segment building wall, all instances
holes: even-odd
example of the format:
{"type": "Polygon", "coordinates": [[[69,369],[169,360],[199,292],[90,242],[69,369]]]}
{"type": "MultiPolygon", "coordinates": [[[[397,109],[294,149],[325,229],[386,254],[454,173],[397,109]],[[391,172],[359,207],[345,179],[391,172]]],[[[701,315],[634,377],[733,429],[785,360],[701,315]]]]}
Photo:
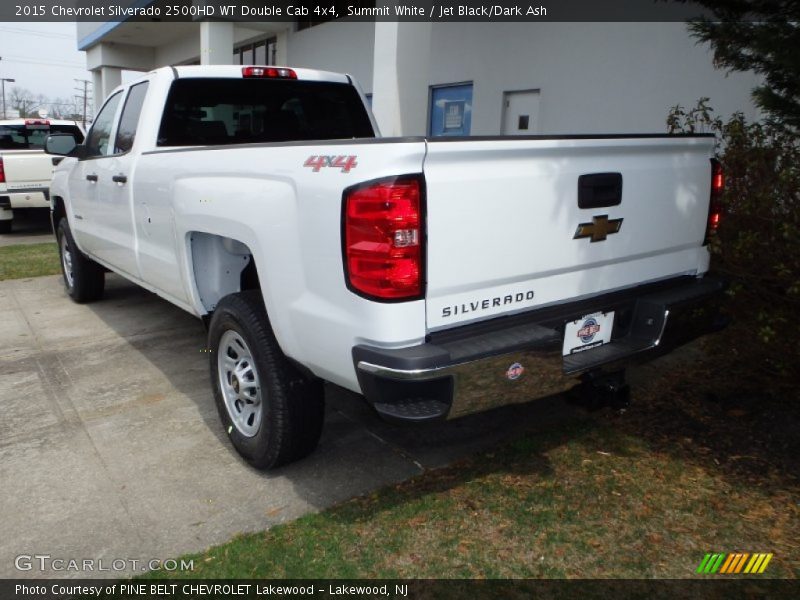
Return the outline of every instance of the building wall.
{"type": "MultiPolygon", "coordinates": [[[[167,44],[156,47],[155,52],[155,62],[157,66],[181,64],[191,60],[199,60],[200,52],[199,29],[197,33],[177,38],[167,44]]],[[[235,44],[255,39],[264,39],[272,35],[256,30],[235,25],[233,32],[235,44]]]]}
{"type": "Polygon", "coordinates": [[[76,21],[75,25],[76,29],[76,40],[78,44],[88,36],[105,25],[105,23],[85,21],[76,21]]]}
{"type": "Polygon", "coordinates": [[[200,51],[199,33],[196,35],[185,36],[174,40],[168,44],[156,47],[155,52],[155,63],[157,66],[174,65],[199,57],[200,51]]]}
{"type": "MultiPolygon", "coordinates": [[[[474,80],[472,126],[472,135],[498,135],[501,126],[503,90],[540,89],[539,133],[663,132],[669,108],[678,103],[692,107],[700,97],[707,96],[718,114],[725,115],[742,109],[749,118],[756,115],[749,92],[757,83],[757,77],[747,74],[726,74],[713,68],[711,53],[689,36],[683,23],[441,23],[433,25],[429,69],[430,85],[474,80]]],[[[420,132],[426,130],[427,114],[418,116],[420,132]]]]}
{"type": "Polygon", "coordinates": [[[356,78],[365,92],[369,94],[372,90],[375,26],[371,23],[356,23],[344,21],[323,24],[290,34],[288,38],[287,51],[288,57],[287,64],[293,66],[348,73],[356,78]]]}
{"type": "MultiPolygon", "coordinates": [[[[399,122],[395,135],[426,135],[429,117],[428,86],[472,81],[471,135],[498,135],[501,131],[504,91],[540,89],[539,107],[532,133],[547,133],[663,132],[669,108],[678,103],[692,107],[700,97],[709,97],[718,115],[724,116],[741,109],[749,119],[758,116],[749,94],[759,80],[752,74],[726,74],[713,68],[710,50],[690,37],[684,23],[404,23],[396,32],[396,39],[380,39],[382,29],[370,23],[356,23],[343,20],[277,36],[287,65],[350,73],[357,78],[366,93],[374,92],[373,70],[376,59],[381,70],[378,81],[389,81],[401,92],[383,119],[384,123],[399,122]],[[375,51],[376,43],[395,48],[396,58],[375,51]]],[[[133,59],[148,55],[155,66],[180,63],[198,57],[200,45],[199,33],[189,33],[154,48],[135,45],[136,41],[88,49],[87,59],[92,69],[101,65],[125,69],[145,68],[133,59]],[[110,60],[111,55],[125,57],[130,61],[110,60]]],[[[234,41],[267,34],[236,24],[234,41]]],[[[78,39],[96,29],[102,31],[108,24],[77,24],[78,39]]]]}

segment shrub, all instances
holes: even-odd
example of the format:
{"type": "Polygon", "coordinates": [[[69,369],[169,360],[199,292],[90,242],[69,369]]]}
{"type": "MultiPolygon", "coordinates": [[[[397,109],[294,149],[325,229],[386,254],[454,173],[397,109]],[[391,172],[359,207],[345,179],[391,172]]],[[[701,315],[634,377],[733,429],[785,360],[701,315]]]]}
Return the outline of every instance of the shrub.
{"type": "Polygon", "coordinates": [[[672,108],[667,119],[668,132],[710,132],[716,135],[717,153],[725,172],[725,188],[722,199],[725,212],[717,235],[711,246],[713,269],[732,280],[730,310],[743,325],[752,325],[753,347],[762,365],[777,373],[796,376],[800,372],[797,347],[800,342],[800,189],[800,144],[796,136],[779,125],[747,121],[742,113],[736,113],[726,121],[714,116],[707,98],[701,98],[696,107],[687,111],[679,105],[672,108]]]}

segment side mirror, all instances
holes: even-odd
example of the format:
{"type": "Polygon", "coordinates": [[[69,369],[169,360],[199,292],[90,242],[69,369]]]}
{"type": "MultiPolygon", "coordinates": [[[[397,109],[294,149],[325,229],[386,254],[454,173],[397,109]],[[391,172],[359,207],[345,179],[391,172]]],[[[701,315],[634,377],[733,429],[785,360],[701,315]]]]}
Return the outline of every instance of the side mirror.
{"type": "Polygon", "coordinates": [[[76,149],[77,145],[75,138],[69,134],[55,134],[47,136],[44,146],[45,153],[63,156],[68,156],[76,149]]]}

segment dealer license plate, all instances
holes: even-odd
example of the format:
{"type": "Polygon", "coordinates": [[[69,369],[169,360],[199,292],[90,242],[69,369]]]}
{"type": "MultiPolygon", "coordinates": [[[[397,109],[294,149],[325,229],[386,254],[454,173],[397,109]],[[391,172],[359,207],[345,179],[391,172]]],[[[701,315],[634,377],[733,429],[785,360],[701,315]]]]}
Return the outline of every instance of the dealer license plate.
{"type": "Polygon", "coordinates": [[[598,347],[610,341],[613,327],[614,311],[606,313],[600,312],[591,314],[574,321],[566,323],[562,355],[568,355],[598,347]]]}

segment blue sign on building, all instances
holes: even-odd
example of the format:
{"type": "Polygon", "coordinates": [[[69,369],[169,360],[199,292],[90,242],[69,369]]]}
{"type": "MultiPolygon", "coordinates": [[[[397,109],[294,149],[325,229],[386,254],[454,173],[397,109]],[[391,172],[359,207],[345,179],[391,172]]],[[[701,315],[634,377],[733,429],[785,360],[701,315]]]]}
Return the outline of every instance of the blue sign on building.
{"type": "Polygon", "coordinates": [[[472,107],[472,93],[473,87],[471,83],[467,84],[431,87],[429,135],[434,136],[470,136],[472,107]]]}

